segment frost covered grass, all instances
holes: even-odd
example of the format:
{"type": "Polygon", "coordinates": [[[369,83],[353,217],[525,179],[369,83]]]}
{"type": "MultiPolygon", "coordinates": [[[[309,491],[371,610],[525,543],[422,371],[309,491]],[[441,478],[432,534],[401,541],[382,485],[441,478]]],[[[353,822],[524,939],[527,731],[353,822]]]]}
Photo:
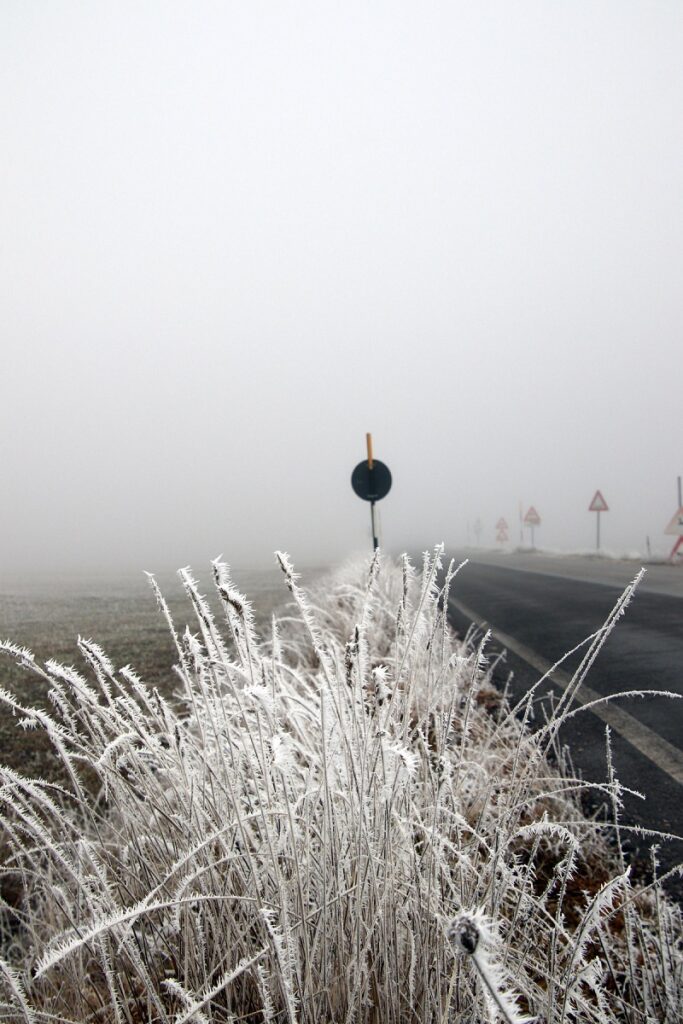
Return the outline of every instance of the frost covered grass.
{"type": "MultiPolygon", "coordinates": [[[[51,662],[39,666],[28,651],[2,645],[49,688],[52,712],[22,706],[6,691],[1,699],[22,726],[45,730],[65,770],[64,785],[0,769],[4,891],[16,894],[3,908],[0,1019],[13,1021],[218,1022],[462,1022],[535,1019],[551,1022],[678,1021],[683,990],[680,911],[667,902],[656,883],[646,888],[633,882],[620,847],[620,787],[611,770],[601,789],[615,816],[612,829],[581,815],[577,797],[586,784],[548,763],[561,721],[575,710],[568,694],[533,733],[527,726],[535,694],[515,709],[491,686],[485,644],[466,644],[453,637],[444,612],[456,568],[440,573],[439,549],[416,571],[405,557],[397,568],[379,559],[335,573],[306,598],[286,555],[277,556],[294,603],[265,639],[257,636],[250,606],[234,588],[227,565],[214,562],[213,577],[225,620],[219,625],[189,572],[180,573],[196,617],[195,630],[177,634],[162,595],[151,580],[177,647],[178,699],[171,702],[143,683],[128,666],[117,670],[93,641],[78,642],[88,673],[51,662]]],[[[588,642],[576,686],[629,598],[628,591],[603,630],[588,642]]]]}

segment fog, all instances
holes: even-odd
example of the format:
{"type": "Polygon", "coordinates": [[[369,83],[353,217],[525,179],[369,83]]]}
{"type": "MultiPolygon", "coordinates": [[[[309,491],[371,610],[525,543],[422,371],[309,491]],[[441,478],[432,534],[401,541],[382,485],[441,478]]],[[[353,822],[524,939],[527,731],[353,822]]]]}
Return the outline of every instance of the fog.
{"type": "Polygon", "coordinates": [[[535,543],[555,548],[590,548],[595,542],[595,516],[586,509],[597,487],[611,508],[602,518],[602,544],[611,550],[669,550],[663,530],[676,509],[676,476],[683,471],[681,424],[683,293],[683,5],[673,2],[320,2],[101,2],[5,0],[0,7],[1,431],[0,571],[138,568],[199,564],[220,553],[237,565],[268,563],[275,548],[285,548],[300,565],[327,562],[370,547],[369,508],[351,492],[350,471],[365,455],[365,432],[373,433],[375,455],[390,466],[395,484],[381,506],[382,544],[393,551],[465,543],[479,517],[482,544],[494,544],[496,519],[506,516],[518,541],[518,506],[534,504],[543,519],[535,543]]]}

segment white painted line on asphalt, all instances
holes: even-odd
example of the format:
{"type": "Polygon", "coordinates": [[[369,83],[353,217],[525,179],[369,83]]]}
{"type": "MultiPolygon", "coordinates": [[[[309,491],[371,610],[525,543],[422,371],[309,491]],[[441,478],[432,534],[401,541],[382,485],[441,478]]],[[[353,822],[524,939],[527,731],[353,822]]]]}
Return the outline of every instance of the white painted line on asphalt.
{"type": "MultiPolygon", "coordinates": [[[[632,715],[611,701],[594,707],[589,710],[623,737],[658,767],[678,783],[683,785],[683,753],[632,715]]],[[[558,668],[553,669],[552,664],[532,649],[491,624],[458,600],[451,597],[449,603],[479,627],[489,631],[497,641],[542,675],[546,675],[565,691],[570,684],[572,676],[558,668]]],[[[575,697],[576,702],[585,705],[597,700],[604,700],[604,696],[583,683],[575,697]]]]}

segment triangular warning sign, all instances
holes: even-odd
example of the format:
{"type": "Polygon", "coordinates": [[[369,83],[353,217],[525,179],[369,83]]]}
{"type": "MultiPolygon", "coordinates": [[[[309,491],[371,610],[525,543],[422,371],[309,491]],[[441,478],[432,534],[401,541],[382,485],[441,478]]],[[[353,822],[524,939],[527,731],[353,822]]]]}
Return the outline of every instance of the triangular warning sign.
{"type": "Polygon", "coordinates": [[[531,506],[528,510],[524,518],[524,522],[528,525],[540,525],[541,521],[540,516],[535,507],[531,506]]]}
{"type": "Polygon", "coordinates": [[[500,531],[505,531],[508,529],[508,525],[504,517],[501,517],[496,524],[496,529],[500,531]]]}
{"type": "Polygon", "coordinates": [[[608,506],[600,490],[597,489],[589,507],[589,511],[595,511],[600,512],[609,510],[608,506]]]}
{"type": "Polygon", "coordinates": [[[683,536],[683,505],[672,518],[665,530],[665,534],[677,536],[683,536]]]}
{"type": "Polygon", "coordinates": [[[502,543],[506,543],[509,539],[508,535],[507,530],[503,529],[499,529],[496,538],[497,542],[502,543]]]}

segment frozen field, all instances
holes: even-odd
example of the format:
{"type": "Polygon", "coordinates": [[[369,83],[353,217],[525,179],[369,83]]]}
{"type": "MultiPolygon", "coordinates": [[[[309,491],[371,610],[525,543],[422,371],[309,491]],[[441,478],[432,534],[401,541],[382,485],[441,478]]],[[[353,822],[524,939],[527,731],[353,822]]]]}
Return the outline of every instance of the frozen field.
{"type": "MultiPolygon", "coordinates": [[[[176,683],[172,667],[178,658],[144,572],[119,575],[67,575],[59,577],[5,576],[0,583],[0,637],[29,648],[41,662],[49,658],[80,668],[82,661],[76,647],[77,636],[95,640],[106,652],[117,668],[130,664],[144,681],[157,686],[165,694],[171,693],[176,683]]],[[[17,728],[15,720],[4,711],[0,715],[0,747],[3,762],[28,773],[42,773],[48,769],[45,759],[48,746],[44,734],[33,731],[29,735],[17,728]]],[[[273,611],[287,602],[289,595],[280,572],[275,566],[271,569],[233,570],[236,586],[253,602],[258,625],[267,628],[273,611]]],[[[5,655],[0,657],[0,688],[11,690],[23,701],[45,705],[46,693],[36,679],[5,655]]],[[[192,620],[192,613],[176,574],[169,572],[156,576],[180,632],[192,620]]],[[[195,570],[203,589],[214,605],[213,586],[208,565],[195,570]]],[[[321,569],[301,571],[304,582],[321,574],[321,569]]]]}

